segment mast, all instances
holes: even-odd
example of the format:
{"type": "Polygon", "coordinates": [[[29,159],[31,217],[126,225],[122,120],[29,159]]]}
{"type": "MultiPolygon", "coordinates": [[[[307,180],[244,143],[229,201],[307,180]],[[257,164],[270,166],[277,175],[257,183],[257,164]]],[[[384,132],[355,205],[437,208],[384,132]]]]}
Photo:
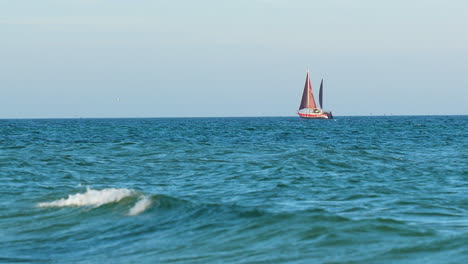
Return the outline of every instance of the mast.
{"type": "Polygon", "coordinates": [[[306,108],[310,108],[314,109],[317,108],[316,105],[314,97],[313,98],[312,88],[311,81],[310,83],[309,71],[307,71],[306,79],[303,92],[301,103],[299,109],[300,110],[306,108]]]}
{"type": "Polygon", "coordinates": [[[322,78],[319,92],[319,100],[320,108],[323,109],[323,80],[322,78]]]}

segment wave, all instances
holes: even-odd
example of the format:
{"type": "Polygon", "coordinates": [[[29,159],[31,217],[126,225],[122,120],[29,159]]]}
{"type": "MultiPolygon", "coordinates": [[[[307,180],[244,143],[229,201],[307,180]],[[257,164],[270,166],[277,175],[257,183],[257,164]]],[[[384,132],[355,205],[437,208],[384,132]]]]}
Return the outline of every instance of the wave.
{"type": "Polygon", "coordinates": [[[82,193],[70,194],[67,198],[63,198],[55,201],[38,203],[37,206],[40,207],[66,207],[75,206],[79,207],[84,206],[91,206],[98,207],[103,205],[112,203],[116,203],[126,198],[133,197],[138,197],[140,198],[133,207],[129,209],[128,215],[132,216],[137,215],[149,208],[152,204],[151,200],[148,196],[139,194],[139,193],[133,190],[124,188],[107,188],[100,190],[95,190],[88,187],[87,188],[86,192],[82,193]]]}
{"type": "MultiPolygon", "coordinates": [[[[89,206],[96,207],[119,202],[128,198],[128,200],[120,204],[125,208],[127,216],[136,216],[152,208],[157,211],[157,221],[160,226],[170,227],[180,226],[180,223],[192,223],[191,228],[214,225],[220,228],[221,222],[243,223],[251,223],[243,227],[239,225],[240,230],[246,228],[250,230],[258,229],[263,232],[275,234],[281,226],[292,224],[294,226],[287,230],[295,229],[301,235],[313,240],[322,235],[353,234],[357,232],[400,235],[413,237],[430,236],[434,235],[431,229],[417,228],[407,222],[390,218],[352,218],[337,214],[318,208],[299,209],[283,211],[272,211],[252,206],[221,203],[207,203],[203,201],[194,201],[161,194],[155,195],[144,194],[130,189],[109,188],[98,190],[92,189],[88,187],[86,192],[71,194],[64,198],[49,202],[38,203],[37,207],[74,207],[89,206]],[[314,229],[310,231],[311,226],[323,228],[318,231],[314,229]]],[[[342,238],[346,240],[346,235],[342,238]]]]}

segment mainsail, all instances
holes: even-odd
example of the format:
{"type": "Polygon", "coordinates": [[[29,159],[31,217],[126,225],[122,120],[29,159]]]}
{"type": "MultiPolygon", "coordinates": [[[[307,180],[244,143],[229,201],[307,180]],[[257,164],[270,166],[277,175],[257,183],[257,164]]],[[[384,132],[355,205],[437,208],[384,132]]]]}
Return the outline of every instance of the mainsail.
{"type": "Polygon", "coordinates": [[[323,109],[323,80],[322,78],[319,92],[319,100],[320,108],[323,109]]]}
{"type": "Polygon", "coordinates": [[[315,109],[317,108],[316,105],[313,95],[312,90],[312,88],[309,76],[309,72],[307,72],[305,84],[301,102],[299,109],[300,110],[306,108],[310,108],[315,109]]]}

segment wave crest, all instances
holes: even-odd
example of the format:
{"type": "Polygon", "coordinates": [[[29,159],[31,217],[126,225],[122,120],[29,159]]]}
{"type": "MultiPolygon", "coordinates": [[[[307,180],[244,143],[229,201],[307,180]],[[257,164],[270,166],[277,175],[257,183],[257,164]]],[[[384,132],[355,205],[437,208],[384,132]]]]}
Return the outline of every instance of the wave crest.
{"type": "Polygon", "coordinates": [[[151,199],[147,196],[142,196],[138,202],[130,209],[128,215],[132,216],[137,215],[144,211],[149,207],[151,206],[151,199]]]}
{"type": "Polygon", "coordinates": [[[41,207],[54,207],[77,206],[100,206],[105,204],[117,202],[127,197],[134,195],[135,194],[134,190],[113,188],[108,188],[100,190],[94,190],[88,187],[86,193],[79,193],[68,196],[68,198],[63,198],[55,201],[39,203],[38,206],[41,207]]]}
{"type": "MultiPolygon", "coordinates": [[[[85,193],[79,193],[68,195],[68,197],[57,200],[50,202],[46,202],[38,203],[37,207],[56,207],[79,206],[93,206],[98,207],[106,204],[118,202],[125,198],[135,196],[138,194],[133,190],[122,188],[107,188],[100,190],[95,190],[88,187],[85,193]]],[[[141,196],[140,198],[130,210],[129,209],[128,215],[133,216],[139,214],[144,211],[151,206],[151,199],[147,196],[141,196]]]]}

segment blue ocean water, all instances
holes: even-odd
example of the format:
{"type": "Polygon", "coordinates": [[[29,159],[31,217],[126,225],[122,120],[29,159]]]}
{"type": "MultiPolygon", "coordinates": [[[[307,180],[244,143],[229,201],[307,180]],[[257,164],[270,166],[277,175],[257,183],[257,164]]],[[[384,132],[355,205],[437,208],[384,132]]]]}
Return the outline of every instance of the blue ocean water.
{"type": "Polygon", "coordinates": [[[295,117],[267,118],[102,119],[0,120],[0,263],[337,263],[468,263],[468,116],[390,116],[386,117],[338,117],[333,120],[302,120],[295,117]]]}

